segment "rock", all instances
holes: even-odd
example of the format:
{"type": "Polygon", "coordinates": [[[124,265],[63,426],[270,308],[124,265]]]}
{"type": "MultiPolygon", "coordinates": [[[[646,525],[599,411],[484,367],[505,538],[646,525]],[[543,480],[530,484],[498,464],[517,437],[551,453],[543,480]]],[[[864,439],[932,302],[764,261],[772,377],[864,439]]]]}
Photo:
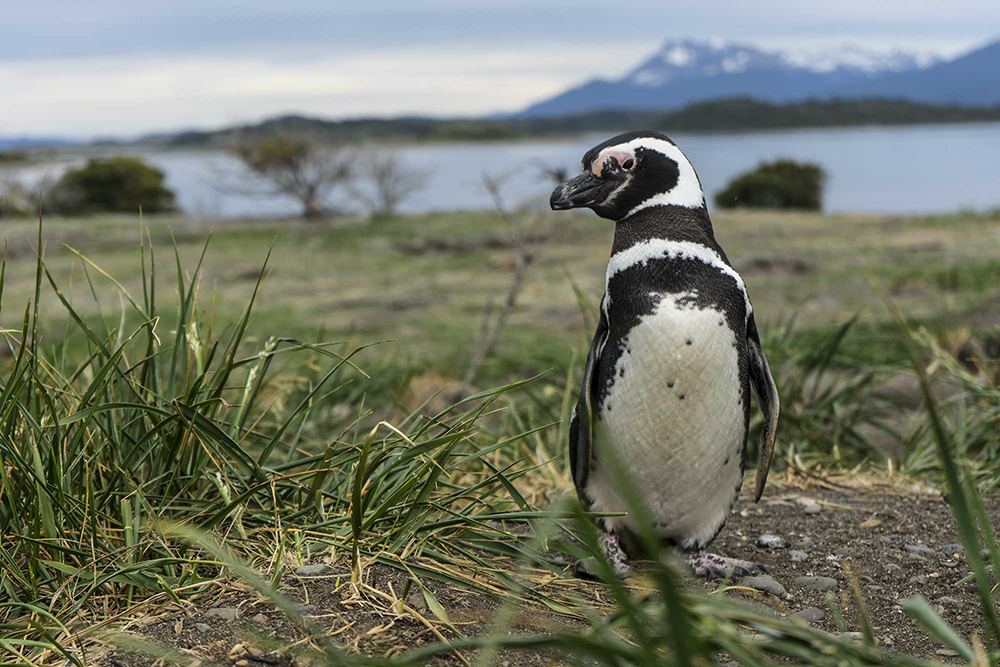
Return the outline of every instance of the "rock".
{"type": "Polygon", "coordinates": [[[964,552],[964,547],[960,544],[947,544],[941,546],[941,552],[947,555],[952,556],[964,552]]]}
{"type": "Polygon", "coordinates": [[[878,585],[867,585],[867,589],[874,592],[878,592],[883,590],[883,587],[878,585]]]}
{"type": "Polygon", "coordinates": [[[949,649],[939,649],[936,651],[936,655],[944,657],[959,657],[959,653],[953,650],[949,649]]]}
{"type": "Polygon", "coordinates": [[[204,617],[207,618],[213,618],[228,621],[236,619],[239,615],[238,609],[234,608],[211,608],[205,612],[204,617]]]}
{"type": "Polygon", "coordinates": [[[318,563],[316,564],[303,565],[295,569],[295,574],[301,576],[318,576],[330,573],[332,569],[326,564],[318,563]]]}
{"type": "Polygon", "coordinates": [[[740,585],[771,594],[780,597],[786,594],[786,589],[778,582],[768,575],[759,575],[761,576],[745,577],[740,580],[740,585]]]}
{"type": "Polygon", "coordinates": [[[813,607],[808,607],[806,608],[794,613],[793,616],[800,618],[810,624],[822,621],[825,617],[825,612],[819,608],[813,607]]]}
{"type": "Polygon", "coordinates": [[[820,513],[822,509],[821,505],[811,500],[805,499],[801,504],[803,513],[807,515],[814,515],[820,513]]]}
{"type": "Polygon", "coordinates": [[[833,555],[840,557],[848,557],[853,555],[853,550],[848,547],[842,547],[833,551],[833,555]]]}
{"type": "Polygon", "coordinates": [[[793,562],[800,562],[804,561],[808,558],[808,554],[803,551],[793,549],[788,552],[789,559],[793,562]]]}
{"type": "Polygon", "coordinates": [[[923,563],[927,563],[927,558],[918,553],[909,552],[905,554],[907,560],[915,562],[923,563]]]}
{"type": "Polygon", "coordinates": [[[263,624],[267,623],[267,617],[262,613],[258,613],[249,619],[255,623],[259,624],[263,624]]]}
{"type": "Polygon", "coordinates": [[[413,588],[406,597],[406,604],[416,611],[421,613],[428,611],[428,606],[422,592],[414,586],[413,588]]]}
{"type": "Polygon", "coordinates": [[[205,623],[199,622],[194,624],[194,627],[201,632],[209,632],[213,630],[211,626],[205,623]]]}
{"type": "Polygon", "coordinates": [[[779,536],[767,534],[762,534],[757,539],[757,546],[770,549],[775,549],[784,548],[786,545],[785,540],[779,536]]]}
{"type": "Polygon", "coordinates": [[[868,584],[875,584],[876,582],[871,576],[863,574],[859,576],[860,580],[868,584]]]}
{"type": "Polygon", "coordinates": [[[897,564],[893,563],[883,563],[883,569],[888,573],[893,574],[899,576],[902,572],[902,567],[897,564]]]}
{"type": "Polygon", "coordinates": [[[933,549],[922,545],[904,545],[904,550],[908,552],[921,554],[932,555],[936,555],[937,552],[933,549]]]}
{"type": "Polygon", "coordinates": [[[804,576],[795,579],[795,583],[806,590],[813,591],[826,591],[835,589],[837,586],[837,580],[828,577],[804,576]]]}
{"type": "Polygon", "coordinates": [[[943,596],[936,599],[935,602],[940,605],[947,606],[960,606],[961,603],[957,600],[953,598],[947,596],[943,596]]]}
{"type": "Polygon", "coordinates": [[[792,545],[794,548],[802,551],[808,553],[812,551],[814,547],[814,543],[812,539],[806,536],[799,539],[792,545]]]}
{"type": "Polygon", "coordinates": [[[928,577],[925,575],[919,575],[913,577],[909,579],[907,583],[910,584],[926,585],[928,581],[928,577]]]}

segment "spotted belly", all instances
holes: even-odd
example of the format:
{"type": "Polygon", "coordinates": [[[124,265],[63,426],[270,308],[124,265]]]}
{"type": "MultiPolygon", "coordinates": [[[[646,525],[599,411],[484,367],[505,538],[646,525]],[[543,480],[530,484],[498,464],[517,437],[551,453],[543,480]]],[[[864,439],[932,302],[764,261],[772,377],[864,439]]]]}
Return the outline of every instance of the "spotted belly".
{"type": "MultiPolygon", "coordinates": [[[[612,450],[624,468],[625,478],[646,502],[659,535],[686,548],[700,548],[713,539],[727,517],[741,486],[746,429],[745,388],[747,377],[739,347],[745,344],[744,336],[735,334],[721,310],[700,303],[689,294],[654,294],[652,309],[628,330],[607,343],[621,346],[620,355],[601,355],[605,359],[617,357],[612,368],[601,368],[599,398],[594,423],[594,468],[584,489],[596,512],[627,512],[607,464],[612,450]]],[[[628,516],[607,519],[610,528],[625,527],[636,530],[628,516]]]]}

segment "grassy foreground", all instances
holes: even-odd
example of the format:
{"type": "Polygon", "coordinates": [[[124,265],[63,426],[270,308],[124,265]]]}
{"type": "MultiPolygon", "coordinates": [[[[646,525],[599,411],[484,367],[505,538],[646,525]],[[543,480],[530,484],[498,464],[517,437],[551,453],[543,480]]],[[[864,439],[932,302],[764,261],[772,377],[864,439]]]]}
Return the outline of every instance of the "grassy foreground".
{"type": "MultiPolygon", "coordinates": [[[[396,219],[376,228],[341,222],[315,226],[289,222],[226,223],[206,248],[204,223],[182,220],[61,220],[10,224],[0,314],[9,350],[0,387],[0,644],[5,664],[88,663],[93,641],[122,642],[103,633],[142,602],[176,606],[236,575],[284,610],[332,665],[355,662],[273,589],[289,570],[322,554],[350,563],[350,584],[364,595],[365,570],[380,564],[406,573],[397,613],[414,613],[402,600],[418,589],[445,644],[402,655],[395,663],[450,656],[455,647],[474,648],[483,660],[500,647],[555,651],[566,659],[618,664],[681,664],[725,654],[754,665],[783,654],[805,664],[921,664],[873,644],[870,629],[859,644],[712,597],[684,590],[666,553],[651,565],[645,594],[611,581],[599,606],[570,584],[546,590],[538,582],[563,579],[566,559],[594,553],[594,532],[569,496],[561,443],[593,307],[599,296],[611,229],[588,216],[523,216],[534,259],[508,328],[472,386],[447,401],[477,339],[487,298],[502,299],[513,261],[509,230],[491,213],[396,219]],[[470,589],[505,601],[491,629],[467,640],[435,598],[431,581],[470,589]],[[533,605],[578,623],[571,629],[537,635],[505,632],[517,605],[533,605]],[[44,263],[30,248],[46,247],[44,263]]],[[[746,279],[767,331],[766,349],[779,373],[784,411],[780,464],[824,468],[885,461],[946,485],[984,611],[981,638],[959,637],[920,599],[904,608],[926,631],[967,660],[984,664],[1000,636],[989,568],[1000,568],[1000,558],[978,489],[996,486],[1000,395],[988,365],[973,373],[953,357],[960,344],[985,342],[995,322],[1000,220],[981,216],[905,219],[737,213],[717,216],[718,234],[746,279]],[[928,358],[947,385],[925,377],[928,358]],[[898,322],[878,296],[887,296],[901,313],[898,322]]]]}

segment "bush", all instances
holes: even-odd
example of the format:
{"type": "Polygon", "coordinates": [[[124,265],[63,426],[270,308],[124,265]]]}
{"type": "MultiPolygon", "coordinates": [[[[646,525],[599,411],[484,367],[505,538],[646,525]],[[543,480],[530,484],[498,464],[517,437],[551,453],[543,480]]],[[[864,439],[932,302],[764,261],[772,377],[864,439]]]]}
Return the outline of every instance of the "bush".
{"type": "Polygon", "coordinates": [[[164,185],[164,172],[149,165],[140,158],[123,156],[107,158],[92,158],[82,167],[68,170],[57,183],[46,200],[48,210],[62,214],[75,215],[99,212],[136,212],[141,205],[144,212],[152,213],[167,212],[175,209],[174,193],[164,185]]]}
{"type": "Polygon", "coordinates": [[[757,208],[817,210],[821,209],[822,191],[826,174],[820,166],[810,163],[802,163],[790,160],[779,160],[769,163],[762,163],[752,170],[739,175],[716,195],[716,204],[723,208],[757,208]]]}

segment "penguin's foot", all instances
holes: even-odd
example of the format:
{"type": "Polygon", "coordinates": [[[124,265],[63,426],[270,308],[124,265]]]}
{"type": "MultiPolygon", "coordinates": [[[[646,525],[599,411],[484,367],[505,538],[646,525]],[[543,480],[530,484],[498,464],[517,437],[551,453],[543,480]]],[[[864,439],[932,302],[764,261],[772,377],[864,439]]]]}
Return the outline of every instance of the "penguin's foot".
{"type": "MultiPolygon", "coordinates": [[[[618,578],[623,579],[631,575],[634,569],[630,559],[622,548],[617,535],[610,533],[602,533],[599,539],[599,547],[618,578]]],[[[599,569],[593,558],[587,558],[576,561],[573,566],[573,574],[579,578],[594,579],[600,579],[599,569]]]]}
{"type": "Polygon", "coordinates": [[[729,558],[706,552],[697,552],[684,555],[684,558],[696,576],[708,578],[722,578],[727,576],[738,577],[750,576],[758,574],[765,574],[769,571],[764,565],[745,560],[729,558]]]}

